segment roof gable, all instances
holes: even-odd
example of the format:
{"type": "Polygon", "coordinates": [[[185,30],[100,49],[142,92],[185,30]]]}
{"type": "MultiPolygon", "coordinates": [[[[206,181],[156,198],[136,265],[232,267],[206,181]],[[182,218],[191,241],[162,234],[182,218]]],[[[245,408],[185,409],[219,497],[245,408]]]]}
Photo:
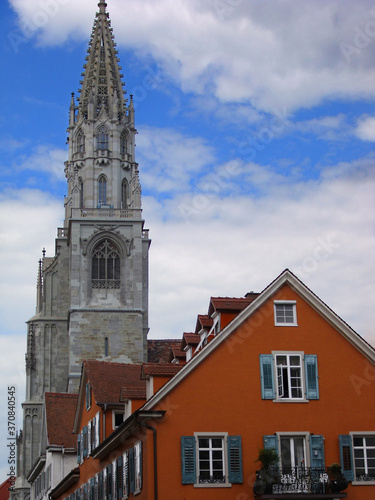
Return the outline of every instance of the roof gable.
{"type": "Polygon", "coordinates": [[[210,342],[199,352],[168,382],[148,401],[143,405],[145,410],[151,409],[162,399],[197,366],[201,363],[216,349],[227,340],[230,335],[259,309],[263,305],[270,299],[286,284],[288,285],[332,326],[363,355],[375,365],[375,349],[369,344],[335,313],[316,295],[292,273],[287,268],[269,285],[241,312],[210,342]]]}

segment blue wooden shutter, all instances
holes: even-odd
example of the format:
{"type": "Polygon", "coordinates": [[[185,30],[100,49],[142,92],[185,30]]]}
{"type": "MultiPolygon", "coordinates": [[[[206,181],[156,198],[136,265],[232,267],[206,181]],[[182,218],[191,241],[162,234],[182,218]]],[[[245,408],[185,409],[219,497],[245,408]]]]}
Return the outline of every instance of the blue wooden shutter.
{"type": "Polygon", "coordinates": [[[112,468],[112,464],[107,466],[107,500],[112,500],[113,488],[112,468]]]}
{"type": "Polygon", "coordinates": [[[310,457],[311,467],[316,468],[325,468],[324,445],[324,440],[323,436],[319,435],[310,435],[310,457]]]}
{"type": "Polygon", "coordinates": [[[354,479],[353,454],[352,439],[350,435],[339,435],[340,455],[341,468],[343,473],[345,477],[348,481],[353,481],[354,479]]]}
{"type": "Polygon", "coordinates": [[[275,435],[265,435],[264,437],[263,435],[264,448],[267,449],[274,449],[277,454],[279,455],[278,437],[275,435]]]}
{"type": "Polygon", "coordinates": [[[274,375],[273,360],[273,356],[268,354],[263,354],[265,355],[260,355],[260,365],[261,387],[261,393],[262,399],[275,399],[274,375]]]}
{"type": "Polygon", "coordinates": [[[182,475],[182,484],[196,484],[196,451],[195,436],[181,436],[181,453],[182,475]]]}
{"type": "Polygon", "coordinates": [[[95,500],[95,477],[94,477],[93,478],[92,477],[90,481],[91,491],[91,500],[95,500]]]}
{"type": "Polygon", "coordinates": [[[243,483],[242,460],[242,455],[241,436],[228,436],[227,444],[228,450],[228,479],[230,483],[243,483]]]}
{"type": "Polygon", "coordinates": [[[99,473],[99,500],[103,500],[104,498],[104,482],[103,471],[102,469],[99,473]]]}
{"type": "Polygon", "coordinates": [[[122,454],[117,460],[117,498],[121,499],[124,495],[123,494],[123,459],[122,454]]]}
{"type": "Polygon", "coordinates": [[[84,426],[82,431],[83,449],[83,456],[84,458],[87,457],[87,426],[84,426]]]}
{"type": "Polygon", "coordinates": [[[128,456],[129,462],[129,491],[130,493],[134,493],[135,489],[135,476],[134,457],[134,449],[130,447],[128,456]]]}
{"type": "Polygon", "coordinates": [[[318,373],[317,359],[317,355],[305,355],[305,366],[306,388],[306,399],[319,399],[318,373]]]}
{"type": "Polygon", "coordinates": [[[81,461],[81,444],[82,446],[81,439],[81,434],[78,434],[77,439],[77,463],[79,464],[81,461]]]}

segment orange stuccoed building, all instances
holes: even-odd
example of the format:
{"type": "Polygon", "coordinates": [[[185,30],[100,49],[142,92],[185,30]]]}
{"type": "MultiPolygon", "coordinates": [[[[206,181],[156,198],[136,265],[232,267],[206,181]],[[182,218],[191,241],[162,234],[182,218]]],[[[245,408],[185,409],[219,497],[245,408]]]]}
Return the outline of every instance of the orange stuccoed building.
{"type": "Polygon", "coordinates": [[[288,270],[286,270],[260,294],[250,294],[243,299],[211,299],[208,315],[199,315],[195,332],[184,335],[180,349],[188,353],[186,362],[176,357],[173,363],[137,365],[130,369],[129,365],[93,362],[83,366],[74,431],[77,436],[77,467],[50,492],[50,498],[58,500],[115,500],[136,498],[140,500],[237,500],[281,498],[375,500],[375,350],[288,270]]]}

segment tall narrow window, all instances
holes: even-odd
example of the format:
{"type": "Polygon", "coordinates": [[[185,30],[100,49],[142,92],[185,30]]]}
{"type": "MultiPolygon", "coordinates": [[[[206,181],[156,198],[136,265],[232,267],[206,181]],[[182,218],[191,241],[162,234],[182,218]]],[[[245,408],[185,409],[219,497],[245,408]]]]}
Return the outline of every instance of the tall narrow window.
{"type": "Polygon", "coordinates": [[[109,356],[108,355],[108,337],[105,337],[104,349],[105,351],[105,357],[109,356]]]}
{"type": "Polygon", "coordinates": [[[116,289],[120,288],[120,258],[118,249],[112,242],[107,239],[97,245],[94,250],[92,258],[92,287],[98,289],[116,289]]]}
{"type": "Polygon", "coordinates": [[[84,208],[84,188],[82,179],[80,177],[79,181],[80,197],[80,208],[84,208]]]}
{"type": "Polygon", "coordinates": [[[80,130],[77,135],[77,152],[82,153],[86,152],[85,151],[85,137],[82,131],[83,130],[80,130]]]}
{"type": "Polygon", "coordinates": [[[126,209],[128,204],[127,199],[128,201],[128,194],[127,196],[128,190],[128,185],[126,180],[125,178],[122,182],[121,191],[121,207],[122,209],[126,209]]]}
{"type": "Polygon", "coordinates": [[[100,150],[108,150],[108,130],[103,124],[99,129],[97,133],[97,149],[100,150]]]}
{"type": "Polygon", "coordinates": [[[120,153],[121,155],[125,155],[127,151],[127,136],[125,131],[123,131],[120,138],[120,153]]]}
{"type": "Polygon", "coordinates": [[[104,205],[107,203],[106,193],[107,189],[107,180],[105,176],[101,175],[98,180],[98,190],[99,188],[98,197],[98,202],[99,206],[104,205]]]}

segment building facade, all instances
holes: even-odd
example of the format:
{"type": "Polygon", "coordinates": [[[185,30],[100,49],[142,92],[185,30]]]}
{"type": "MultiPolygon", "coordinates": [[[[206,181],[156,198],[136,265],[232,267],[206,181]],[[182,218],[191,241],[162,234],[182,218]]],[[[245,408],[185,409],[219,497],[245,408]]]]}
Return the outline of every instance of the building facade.
{"type": "Polygon", "coordinates": [[[36,313],[28,322],[26,365],[27,382],[26,399],[23,405],[23,430],[18,437],[17,481],[13,497],[23,500],[29,496],[29,485],[26,479],[40,453],[42,413],[44,393],[77,392],[82,361],[88,359],[99,359],[129,363],[140,363],[147,360],[148,306],[148,254],[150,242],[142,217],[141,194],[138,166],[135,160],[135,134],[133,98],[127,99],[109,15],[104,1],[99,1],[81,81],[80,98],[76,99],[72,93],[69,114],[69,150],[65,168],[68,189],[64,202],[65,208],[64,227],[58,228],[54,257],[43,256],[39,263],[36,313]]]}
{"type": "MultiPolygon", "coordinates": [[[[157,365],[147,364],[142,365],[141,378],[145,380],[146,402],[126,418],[118,428],[80,457],[74,483],[67,477],[50,495],[55,500],[116,500],[127,499],[252,500],[284,499],[329,500],[344,498],[351,500],[367,500],[375,497],[375,350],[368,344],[289,271],[285,271],[261,293],[246,301],[242,299],[210,299],[210,309],[222,326],[200,334],[208,341],[196,348],[191,359],[184,364],[157,365]],[[276,453],[271,479],[266,482],[259,461],[260,451],[276,453]]],[[[82,434],[90,414],[81,395],[80,423],[76,430],[82,434]]]]}

